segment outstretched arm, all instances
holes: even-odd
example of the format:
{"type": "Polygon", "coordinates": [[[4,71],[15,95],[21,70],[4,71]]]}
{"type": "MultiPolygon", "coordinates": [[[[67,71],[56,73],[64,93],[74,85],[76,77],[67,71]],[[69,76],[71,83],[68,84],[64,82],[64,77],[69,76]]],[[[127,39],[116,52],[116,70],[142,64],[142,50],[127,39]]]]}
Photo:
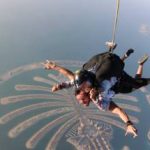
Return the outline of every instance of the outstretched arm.
{"type": "Polygon", "coordinates": [[[118,106],[112,101],[111,102],[109,108],[109,110],[113,113],[118,115],[124,122],[124,124],[125,122],[127,126],[125,135],[127,135],[129,133],[133,135],[133,137],[135,137],[139,134],[137,134],[137,130],[134,126],[132,122],[130,120],[128,116],[123,109],[122,109],[118,106]]]}
{"type": "Polygon", "coordinates": [[[66,82],[58,83],[60,84],[53,85],[51,91],[53,92],[63,89],[69,88],[75,85],[74,84],[74,83],[70,81],[71,82],[67,81],[66,82]]]}
{"type": "MultiPolygon", "coordinates": [[[[130,120],[128,116],[123,109],[122,109],[118,106],[112,101],[111,101],[108,106],[110,107],[108,108],[109,110],[110,111],[115,114],[116,114],[122,119],[124,123],[126,123],[127,126],[125,135],[127,135],[129,133],[133,135],[133,137],[136,137],[137,135],[137,130],[134,126],[132,122],[130,120]]],[[[107,100],[105,104],[105,100],[103,98],[103,96],[102,98],[99,92],[98,100],[96,102],[97,97],[97,93],[98,94],[96,90],[94,89],[93,88],[90,92],[90,98],[97,107],[101,110],[105,110],[107,106],[106,103],[107,105],[107,100]],[[103,101],[104,103],[104,105],[103,105],[103,101]],[[103,109],[103,106],[105,107],[103,109]]]]}
{"type": "Polygon", "coordinates": [[[50,70],[50,69],[55,70],[59,72],[71,80],[71,81],[74,80],[74,73],[68,69],[65,68],[58,65],[54,62],[50,61],[47,60],[45,64],[44,62],[44,65],[45,69],[50,70]]]}

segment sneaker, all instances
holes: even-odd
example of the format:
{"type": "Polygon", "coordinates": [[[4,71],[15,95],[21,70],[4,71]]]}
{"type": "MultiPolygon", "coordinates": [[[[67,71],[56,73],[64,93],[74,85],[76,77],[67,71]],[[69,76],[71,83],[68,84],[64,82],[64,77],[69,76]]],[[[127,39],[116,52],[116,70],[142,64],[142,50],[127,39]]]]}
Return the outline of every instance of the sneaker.
{"type": "Polygon", "coordinates": [[[126,57],[129,57],[133,52],[134,54],[134,49],[128,49],[126,53],[125,54],[126,57]]]}
{"type": "Polygon", "coordinates": [[[143,65],[148,59],[149,57],[146,53],[138,62],[138,64],[143,65]]]}

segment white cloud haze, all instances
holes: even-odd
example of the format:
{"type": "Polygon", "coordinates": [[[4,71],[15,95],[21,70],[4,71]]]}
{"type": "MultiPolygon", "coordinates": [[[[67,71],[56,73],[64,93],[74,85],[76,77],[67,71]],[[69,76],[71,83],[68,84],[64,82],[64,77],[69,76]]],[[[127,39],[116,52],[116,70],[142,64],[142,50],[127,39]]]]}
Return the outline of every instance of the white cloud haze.
{"type": "Polygon", "coordinates": [[[142,34],[146,35],[150,35],[150,25],[146,24],[142,24],[140,27],[139,32],[142,34]]]}

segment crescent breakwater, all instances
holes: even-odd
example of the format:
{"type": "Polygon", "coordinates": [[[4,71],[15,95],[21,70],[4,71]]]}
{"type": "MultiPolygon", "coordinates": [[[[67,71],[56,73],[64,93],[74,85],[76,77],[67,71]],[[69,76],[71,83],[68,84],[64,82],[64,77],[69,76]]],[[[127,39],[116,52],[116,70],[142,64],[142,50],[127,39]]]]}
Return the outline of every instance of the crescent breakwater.
{"type": "MultiPolygon", "coordinates": [[[[75,98],[73,94],[73,89],[67,90],[62,90],[58,92],[49,92],[52,85],[64,80],[63,76],[52,74],[54,73],[49,72],[47,77],[39,76],[32,76],[33,80],[35,84],[30,83],[24,84],[20,83],[14,84],[14,89],[18,94],[14,95],[5,96],[0,99],[0,103],[1,107],[5,107],[13,104],[19,107],[7,112],[2,116],[0,118],[0,124],[4,126],[6,124],[13,122],[18,116],[22,120],[18,123],[8,131],[8,137],[13,139],[17,141],[17,137],[25,134],[26,130],[30,130],[30,128],[35,126],[48,118],[53,119],[48,123],[47,123],[41,127],[33,133],[31,133],[28,139],[26,139],[25,143],[26,148],[31,149],[38,149],[38,145],[45,136],[49,132],[57,127],[57,131],[49,137],[48,144],[47,142],[45,146],[45,150],[52,149],[56,149],[59,144],[61,139],[73,128],[74,133],[69,135],[65,140],[71,144],[76,148],[86,148],[88,147],[98,149],[102,149],[106,150],[113,149],[113,145],[109,144],[111,139],[107,137],[113,137],[113,127],[118,128],[118,130],[125,130],[125,126],[123,122],[116,116],[108,112],[99,111],[94,105],[85,108],[78,103],[75,98]],[[23,117],[30,112],[34,112],[34,115],[28,116],[28,120],[23,117]],[[22,102],[26,102],[23,107],[18,104],[22,102]],[[92,133],[98,133],[96,134],[92,137],[92,133]],[[44,111],[40,112],[37,111],[42,109],[44,111]],[[24,90],[26,94],[21,94],[24,90]],[[80,140],[86,143],[79,142],[80,140]],[[107,124],[104,126],[103,124],[107,124]]],[[[117,104],[127,111],[129,111],[129,116],[134,123],[139,123],[140,121],[137,114],[141,113],[142,109],[137,105],[139,101],[138,97],[130,95],[118,94],[115,98],[117,104]]],[[[38,69],[40,70],[42,67],[41,62],[22,66],[12,70],[0,77],[0,83],[6,84],[4,82],[10,80],[15,76],[19,75],[22,73],[38,69]]],[[[79,68],[83,62],[73,61],[58,61],[57,59],[57,63],[74,69],[75,70],[79,68]]],[[[144,88],[144,93],[149,104],[150,104],[148,90],[144,88]]],[[[150,131],[146,134],[149,139],[150,131]]],[[[124,146],[123,150],[128,149],[124,146]]]]}

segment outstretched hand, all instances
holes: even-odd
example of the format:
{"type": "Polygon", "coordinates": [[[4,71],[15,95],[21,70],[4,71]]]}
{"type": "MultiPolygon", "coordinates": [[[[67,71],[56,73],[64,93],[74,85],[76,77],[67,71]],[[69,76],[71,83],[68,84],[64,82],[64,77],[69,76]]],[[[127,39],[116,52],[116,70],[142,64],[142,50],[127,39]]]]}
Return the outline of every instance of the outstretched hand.
{"type": "Polygon", "coordinates": [[[51,89],[52,92],[54,92],[58,90],[59,90],[59,84],[55,84],[57,85],[53,85],[51,89]]]}
{"type": "Polygon", "coordinates": [[[54,69],[56,66],[55,62],[54,62],[47,60],[46,61],[43,65],[44,65],[44,68],[49,70],[50,69],[54,69]]]}
{"type": "Polygon", "coordinates": [[[137,130],[133,125],[128,125],[126,129],[125,137],[127,134],[132,134],[133,136],[134,139],[137,135],[138,137],[137,130]]]}

